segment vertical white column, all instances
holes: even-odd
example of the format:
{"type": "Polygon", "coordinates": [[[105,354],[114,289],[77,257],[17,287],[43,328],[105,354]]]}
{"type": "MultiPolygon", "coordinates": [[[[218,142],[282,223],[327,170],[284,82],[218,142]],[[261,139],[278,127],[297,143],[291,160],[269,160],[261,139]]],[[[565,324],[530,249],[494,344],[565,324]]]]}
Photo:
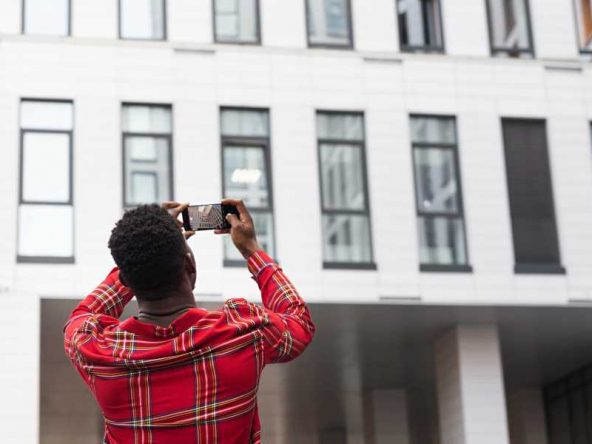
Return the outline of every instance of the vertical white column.
{"type": "Polygon", "coordinates": [[[458,326],[446,334],[436,342],[435,353],[439,415],[440,422],[441,444],[509,444],[509,440],[502,363],[497,328],[491,324],[482,326],[458,326]]]}

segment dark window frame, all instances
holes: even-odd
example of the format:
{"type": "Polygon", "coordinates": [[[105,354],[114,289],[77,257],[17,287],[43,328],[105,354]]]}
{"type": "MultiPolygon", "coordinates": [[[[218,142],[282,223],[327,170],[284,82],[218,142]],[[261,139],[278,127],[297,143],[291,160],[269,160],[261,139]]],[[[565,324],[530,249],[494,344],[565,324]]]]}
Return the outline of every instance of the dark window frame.
{"type": "Polygon", "coordinates": [[[172,104],[160,103],[138,102],[121,102],[120,107],[121,144],[122,162],[122,203],[124,209],[135,208],[137,204],[127,202],[126,189],[127,182],[126,179],[127,174],[126,165],[126,138],[131,137],[147,137],[167,140],[169,148],[168,158],[169,166],[169,200],[174,201],[175,192],[174,189],[174,157],[173,153],[174,149],[174,109],[172,104]],[[123,126],[123,111],[126,106],[157,107],[169,109],[171,122],[171,129],[170,133],[145,132],[138,132],[124,131],[123,126]]]}
{"type": "MultiPolygon", "coordinates": [[[[367,157],[366,152],[367,148],[366,143],[367,133],[365,112],[357,110],[341,110],[317,109],[315,112],[315,125],[319,114],[340,115],[356,115],[362,118],[362,140],[353,140],[329,138],[319,138],[317,126],[317,159],[319,179],[319,188],[321,219],[326,215],[357,215],[367,217],[369,230],[370,261],[366,262],[336,261],[327,261],[323,259],[323,269],[340,270],[377,270],[374,248],[370,198],[368,176],[367,157]],[[363,210],[341,209],[329,209],[324,206],[325,199],[324,198],[321,149],[322,145],[346,145],[359,148],[360,152],[363,187],[365,206],[363,210]]],[[[324,247],[324,235],[322,225],[321,230],[323,237],[323,249],[324,247]]]]}
{"type": "MultiPolygon", "coordinates": [[[[428,45],[408,45],[402,43],[402,30],[400,26],[398,26],[399,45],[401,52],[408,53],[419,53],[442,54],[446,54],[446,48],[444,28],[442,9],[441,0],[432,0],[437,2],[438,4],[439,17],[438,18],[441,34],[440,36],[442,44],[440,46],[428,45]]],[[[399,24],[399,0],[395,0],[395,11],[397,24],[399,24]]]]}
{"type": "Polygon", "coordinates": [[[256,35],[256,41],[231,40],[219,39],[217,34],[216,15],[216,4],[217,0],[212,0],[211,4],[212,8],[212,17],[213,39],[214,43],[221,44],[229,44],[251,46],[259,46],[262,44],[261,29],[261,21],[260,0],[255,0],[256,35]]]}
{"type": "Polygon", "coordinates": [[[415,142],[411,135],[411,156],[413,176],[414,199],[415,203],[417,221],[421,218],[443,218],[455,220],[461,220],[463,224],[463,241],[465,252],[466,264],[446,264],[424,263],[420,260],[419,269],[422,272],[459,272],[470,273],[474,270],[470,264],[470,259],[467,232],[467,224],[465,212],[461,169],[460,168],[460,152],[458,133],[458,121],[456,115],[436,114],[427,114],[413,113],[409,115],[410,123],[414,118],[451,120],[454,128],[455,139],[456,143],[430,142],[415,142]],[[417,188],[417,175],[415,161],[415,151],[422,149],[440,149],[452,153],[454,161],[455,173],[455,179],[458,185],[457,200],[458,198],[457,212],[453,214],[446,212],[425,212],[420,209],[419,202],[419,191],[417,188]]]}
{"type": "MultiPolygon", "coordinates": [[[[237,145],[262,149],[265,163],[265,172],[267,179],[268,207],[253,207],[249,206],[249,212],[253,214],[262,213],[268,213],[271,215],[272,231],[272,236],[274,251],[268,253],[273,255],[277,263],[277,253],[275,212],[272,171],[272,157],[271,148],[272,144],[271,137],[271,128],[270,109],[261,107],[233,106],[226,105],[219,107],[219,122],[220,150],[221,180],[222,195],[228,197],[226,193],[225,176],[225,162],[224,155],[226,146],[231,145],[237,145]],[[223,135],[222,128],[222,115],[224,111],[244,111],[265,112],[267,117],[267,124],[268,132],[267,137],[253,136],[229,136],[223,135]]],[[[244,267],[246,261],[241,259],[237,260],[224,257],[223,262],[223,267],[244,267]]]]}
{"type": "Polygon", "coordinates": [[[353,22],[352,0],[344,0],[348,6],[348,14],[347,18],[348,32],[348,44],[342,44],[316,43],[310,41],[310,13],[309,0],[303,0],[305,5],[305,17],[306,29],[307,47],[311,49],[330,49],[351,50],[355,49],[353,22]]]}
{"type": "Polygon", "coordinates": [[[489,39],[490,55],[494,57],[500,54],[506,54],[514,58],[519,58],[523,55],[530,55],[533,59],[536,58],[535,44],[534,39],[531,17],[530,0],[523,0],[525,3],[527,29],[529,40],[529,48],[503,48],[494,46],[494,42],[492,18],[490,2],[496,0],[484,0],[486,4],[487,24],[489,39]]]}
{"type": "Polygon", "coordinates": [[[163,38],[152,38],[124,37],[122,34],[122,23],[123,25],[122,16],[123,15],[122,2],[126,0],[118,0],[118,40],[135,41],[146,41],[163,42],[168,40],[168,15],[167,0],[162,0],[163,10],[163,38]]]}
{"type": "Polygon", "coordinates": [[[508,202],[508,213],[510,225],[512,232],[512,242],[514,261],[514,274],[554,274],[561,275],[566,274],[566,270],[562,263],[561,247],[559,235],[559,227],[557,223],[557,215],[555,201],[555,189],[553,185],[552,168],[551,159],[549,149],[549,143],[547,119],[542,118],[509,117],[505,116],[500,118],[500,124],[502,139],[502,145],[504,160],[504,172],[506,179],[506,186],[508,202]],[[506,152],[506,147],[504,137],[504,121],[531,123],[543,123],[544,127],[546,144],[545,151],[547,158],[547,167],[549,171],[550,203],[553,213],[555,225],[555,235],[557,239],[557,264],[547,263],[519,263],[516,261],[515,240],[515,235],[513,226],[511,206],[511,193],[509,185],[508,166],[506,152]]]}
{"type": "Polygon", "coordinates": [[[573,14],[574,21],[575,25],[576,38],[576,42],[578,50],[581,55],[592,55],[592,47],[588,49],[586,48],[582,48],[581,41],[581,25],[580,18],[578,12],[578,7],[576,4],[577,0],[572,0],[573,14]]]}
{"type": "MultiPolygon", "coordinates": [[[[74,100],[57,98],[56,99],[46,98],[22,97],[19,102],[19,181],[18,208],[22,205],[65,206],[72,207],[73,227],[75,228],[74,197],[73,186],[74,188],[74,142],[75,120],[75,104],[74,100]],[[27,133],[48,134],[64,134],[69,136],[69,199],[65,202],[28,201],[23,198],[24,164],[24,138],[27,133]],[[69,130],[58,130],[54,129],[46,130],[40,128],[30,129],[22,128],[20,119],[21,113],[20,107],[24,102],[65,103],[72,105],[72,128],[69,130]]],[[[75,230],[72,233],[72,256],[25,256],[19,254],[18,245],[20,234],[20,230],[19,213],[17,208],[17,225],[19,232],[16,237],[17,246],[16,249],[17,254],[16,259],[17,264],[75,264],[76,241],[75,230]]]]}
{"type": "MultiPolygon", "coordinates": [[[[72,37],[72,0],[68,0],[68,16],[67,21],[68,25],[67,34],[63,35],[47,35],[50,37],[72,37]]],[[[26,29],[26,0],[22,0],[21,5],[21,33],[24,35],[45,36],[43,35],[31,34],[27,34],[26,29]]]]}

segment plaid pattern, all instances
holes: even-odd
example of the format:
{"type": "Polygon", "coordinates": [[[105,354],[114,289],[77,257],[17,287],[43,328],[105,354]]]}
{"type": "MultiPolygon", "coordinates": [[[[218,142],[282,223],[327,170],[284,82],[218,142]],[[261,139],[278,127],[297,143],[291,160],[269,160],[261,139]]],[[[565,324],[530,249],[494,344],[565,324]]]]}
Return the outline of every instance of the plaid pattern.
{"type": "Polygon", "coordinates": [[[277,264],[260,250],[249,258],[247,266],[260,288],[264,307],[250,303],[243,299],[230,299],[219,311],[208,311],[197,308],[189,310],[165,328],[141,322],[133,318],[120,323],[118,318],[133,295],[119,280],[119,269],[112,270],[102,284],[83,300],[72,313],[65,327],[65,348],[68,356],[94,395],[105,417],[105,443],[164,443],[231,444],[260,443],[260,425],[257,410],[257,392],[262,370],[266,364],[289,361],[301,354],[312,339],[315,330],[307,306],[277,264]]]}

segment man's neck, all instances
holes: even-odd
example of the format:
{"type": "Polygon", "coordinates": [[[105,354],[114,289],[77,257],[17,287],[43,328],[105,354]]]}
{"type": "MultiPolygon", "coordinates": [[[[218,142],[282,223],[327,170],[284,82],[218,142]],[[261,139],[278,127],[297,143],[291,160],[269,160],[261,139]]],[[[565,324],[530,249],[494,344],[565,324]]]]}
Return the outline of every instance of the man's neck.
{"type": "Polygon", "coordinates": [[[165,327],[169,326],[174,320],[190,309],[197,307],[194,296],[191,291],[185,291],[181,292],[173,292],[164,299],[148,300],[142,297],[138,301],[139,312],[138,319],[145,322],[165,327]]]}

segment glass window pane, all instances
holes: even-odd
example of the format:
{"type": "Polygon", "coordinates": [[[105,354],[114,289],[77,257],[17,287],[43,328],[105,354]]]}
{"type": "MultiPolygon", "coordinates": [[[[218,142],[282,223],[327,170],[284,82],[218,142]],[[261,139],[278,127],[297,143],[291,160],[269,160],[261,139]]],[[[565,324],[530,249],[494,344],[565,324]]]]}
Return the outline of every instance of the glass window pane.
{"type": "Polygon", "coordinates": [[[321,176],[323,203],[323,209],[333,209],[364,210],[366,207],[364,188],[364,179],[362,170],[363,166],[362,161],[362,148],[358,146],[344,145],[323,144],[320,146],[321,154],[321,176]]]}
{"type": "Polygon", "coordinates": [[[455,120],[450,118],[412,117],[411,122],[411,133],[412,141],[418,143],[429,143],[456,144],[455,120]]]}
{"type": "Polygon", "coordinates": [[[492,36],[492,44],[494,49],[503,49],[511,51],[513,49],[530,49],[531,45],[529,31],[528,12],[526,0],[488,0],[489,4],[489,19],[492,36]]]}
{"type": "Polygon", "coordinates": [[[224,174],[225,194],[234,198],[241,199],[250,207],[270,207],[267,177],[265,166],[264,148],[258,147],[224,146],[224,174]]]}
{"type": "Polygon", "coordinates": [[[24,201],[51,202],[68,202],[70,198],[70,136],[66,134],[44,133],[26,133],[23,138],[22,179],[22,197],[24,201]]]}
{"type": "Polygon", "coordinates": [[[157,147],[158,143],[163,141],[160,139],[156,139],[149,137],[127,137],[127,143],[130,150],[130,157],[133,162],[152,162],[158,160],[158,154],[157,147]]]}
{"type": "Polygon", "coordinates": [[[164,23],[164,0],[120,0],[120,9],[121,37],[128,39],[148,39],[161,40],[165,38],[164,23]]]}
{"type": "Polygon", "coordinates": [[[216,40],[220,41],[237,42],[249,42],[253,43],[258,41],[258,27],[257,0],[215,0],[216,22],[216,40]]]}
{"type": "Polygon", "coordinates": [[[463,265],[467,264],[464,229],[464,222],[460,219],[453,219],[441,217],[418,217],[418,226],[420,250],[420,264],[456,265],[463,265]]]}
{"type": "Polygon", "coordinates": [[[21,102],[20,116],[21,124],[21,128],[26,129],[66,130],[71,130],[73,127],[73,107],[72,103],[64,102],[55,102],[33,101],[26,100],[21,102]]]}
{"type": "Polygon", "coordinates": [[[48,35],[65,36],[69,35],[69,19],[70,12],[69,10],[70,4],[69,0],[24,0],[24,33],[34,35],[48,35]]]}
{"type": "Polygon", "coordinates": [[[265,111],[229,109],[221,111],[221,127],[222,135],[227,136],[265,137],[269,135],[268,113],[265,111]]]}
{"type": "Polygon", "coordinates": [[[172,198],[171,187],[170,148],[168,138],[162,137],[140,136],[126,136],[124,143],[125,173],[125,206],[131,206],[143,203],[158,203],[172,198]],[[147,159],[148,155],[155,155],[151,160],[147,159]]]}
{"type": "Polygon", "coordinates": [[[123,130],[127,132],[148,133],[170,133],[172,130],[171,107],[161,106],[123,105],[123,123],[122,121],[123,130]]]}
{"type": "Polygon", "coordinates": [[[156,173],[148,172],[133,172],[132,177],[131,186],[132,202],[136,204],[143,204],[158,202],[158,179],[156,173]]]}
{"type": "Polygon", "coordinates": [[[68,205],[20,205],[19,210],[19,228],[18,251],[19,256],[54,257],[70,257],[74,256],[73,245],[73,208],[68,205]]]}
{"type": "MultiPolygon", "coordinates": [[[[271,257],[275,257],[275,250],[273,230],[273,218],[271,212],[252,211],[251,214],[254,224],[258,243],[262,250],[266,251],[271,257]]],[[[242,256],[237,250],[229,236],[224,236],[224,256],[226,260],[243,260],[242,256]]]]}
{"type": "Polygon", "coordinates": [[[308,20],[308,29],[309,43],[314,44],[344,46],[351,45],[350,35],[349,10],[349,0],[307,0],[308,20]]]}
{"type": "Polygon", "coordinates": [[[398,13],[400,40],[402,47],[442,47],[442,39],[439,0],[398,0],[398,13]]]}
{"type": "Polygon", "coordinates": [[[580,49],[585,50],[592,50],[592,0],[573,0],[575,1],[578,18],[579,32],[579,37],[580,49]]]}
{"type": "Polygon", "coordinates": [[[454,152],[448,149],[428,149],[422,148],[414,150],[414,160],[417,201],[418,208],[423,212],[444,212],[454,214],[458,213],[458,189],[457,185],[454,152]]]}
{"type": "Polygon", "coordinates": [[[317,125],[318,137],[322,139],[330,139],[354,141],[364,141],[364,136],[363,117],[359,114],[331,113],[317,113],[317,125]]]}
{"type": "Polygon", "coordinates": [[[362,263],[368,263],[372,261],[369,218],[365,215],[345,215],[323,214],[324,253],[323,256],[325,262],[362,263]]]}

